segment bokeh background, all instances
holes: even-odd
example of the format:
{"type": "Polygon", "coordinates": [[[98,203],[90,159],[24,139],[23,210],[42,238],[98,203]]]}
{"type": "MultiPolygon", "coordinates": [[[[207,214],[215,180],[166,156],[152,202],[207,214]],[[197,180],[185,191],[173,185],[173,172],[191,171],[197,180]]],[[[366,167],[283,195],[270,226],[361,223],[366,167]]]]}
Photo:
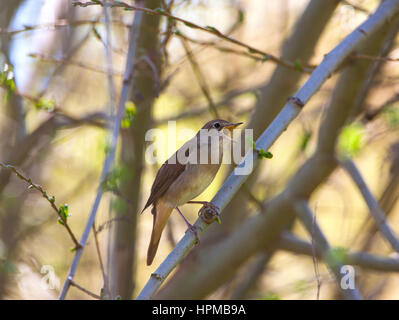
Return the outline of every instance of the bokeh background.
{"type": "MultiPolygon", "coordinates": [[[[255,127],[255,138],[265,129],[268,120],[261,124],[264,115],[273,115],[310,75],[303,69],[316,64],[379,6],[378,0],[329,1],[331,14],[317,13],[323,21],[314,23],[316,30],[309,32],[310,41],[296,23],[315,1],[303,0],[209,0],[167,1],[147,0],[144,5],[151,8],[167,8],[174,15],[203,26],[212,26],[221,32],[261,50],[294,62],[297,68],[286,68],[216,36],[164,18],[150,16],[142,26],[138,61],[120,135],[115,164],[103,187],[105,191],[95,223],[106,273],[109,277],[113,297],[134,298],[185,231],[185,224],[177,214],[173,214],[165,231],[154,263],[149,267],[144,263],[153,220],[149,210],[140,215],[160,163],[150,165],[144,161],[144,134],[149,128],[160,128],[166,133],[168,120],[176,120],[178,129],[188,128],[196,131],[216,116],[233,121],[243,121],[248,128],[255,127]],[[295,32],[305,40],[298,51],[289,42],[295,32]],[[276,79],[277,68],[285,81],[276,79]]],[[[68,204],[68,223],[79,240],[96,194],[101,170],[108,146],[107,119],[118,101],[128,45],[128,32],[134,12],[115,8],[110,11],[108,41],[104,10],[101,6],[79,7],[66,0],[0,0],[0,161],[15,167],[55,198],[56,205],[68,204]],[[113,97],[109,85],[109,67],[115,87],[113,97]],[[106,46],[112,50],[112,66],[106,56],[106,46]]],[[[46,198],[8,170],[0,168],[0,299],[56,299],[73,258],[73,243],[46,198]]],[[[393,59],[363,59],[371,65],[378,65],[362,102],[357,106],[339,136],[337,150],[351,155],[386,214],[393,229],[398,232],[399,114],[397,93],[399,68],[397,42],[398,23],[393,21],[382,54],[393,59]]],[[[241,206],[229,206],[223,214],[222,224],[209,231],[212,235],[235,229],[249,216],[257,214],[258,208],[253,198],[261,201],[273,198],[283,190],[290,179],[316,150],[317,133],[339,77],[335,73],[310,101],[301,113],[272,147],[273,158],[263,160],[250,186],[238,196],[241,206]]],[[[345,170],[338,168],[311,195],[310,204],[324,233],[337,252],[362,251],[393,258],[397,256],[386,241],[373,231],[368,207],[345,170]]],[[[228,299],[233,297],[253,299],[317,299],[317,282],[312,257],[278,249],[268,258],[258,255],[244,264],[229,281],[205,297],[228,299]],[[254,281],[242,292],[240,286],[249,273],[255,273],[254,281]]],[[[399,299],[399,275],[394,272],[356,267],[358,285],[364,297],[372,299],[399,299]]],[[[99,295],[104,284],[94,239],[91,233],[75,278],[77,284],[99,295]]],[[[340,299],[336,283],[324,264],[320,261],[320,299],[340,299]]],[[[231,169],[228,165],[223,165],[212,185],[200,196],[200,200],[211,200],[231,169]]],[[[310,236],[299,222],[294,222],[290,228],[295,235],[310,242],[310,236]]],[[[195,221],[199,207],[186,205],[181,208],[191,222],[195,221]]],[[[67,296],[71,299],[92,299],[73,286],[67,296]]],[[[346,63],[356,63],[356,57],[346,63]]]]}

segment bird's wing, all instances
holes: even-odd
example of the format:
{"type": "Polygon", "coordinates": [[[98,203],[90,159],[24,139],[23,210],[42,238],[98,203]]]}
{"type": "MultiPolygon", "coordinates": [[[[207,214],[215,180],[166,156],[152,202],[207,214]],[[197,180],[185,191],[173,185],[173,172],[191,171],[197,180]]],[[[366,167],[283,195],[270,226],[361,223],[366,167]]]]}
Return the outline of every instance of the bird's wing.
{"type": "Polygon", "coordinates": [[[151,193],[145,206],[142,212],[149,206],[152,204],[164,194],[172,183],[174,182],[185,169],[186,165],[185,164],[181,164],[177,162],[176,164],[171,164],[166,161],[159,170],[157,174],[154,182],[151,189],[151,193]]]}

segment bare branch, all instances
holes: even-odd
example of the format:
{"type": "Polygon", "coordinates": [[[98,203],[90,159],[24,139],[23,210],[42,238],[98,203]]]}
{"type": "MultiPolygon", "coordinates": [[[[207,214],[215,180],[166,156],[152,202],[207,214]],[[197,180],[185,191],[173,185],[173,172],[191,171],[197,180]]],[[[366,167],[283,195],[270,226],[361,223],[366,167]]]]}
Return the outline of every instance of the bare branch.
{"type": "MultiPolygon", "coordinates": [[[[86,225],[80,242],[83,247],[86,243],[91,229],[92,228],[103,193],[102,188],[102,184],[112,166],[115,156],[117,142],[119,134],[121,122],[124,112],[133,71],[134,61],[136,54],[137,40],[142,19],[142,12],[138,11],[134,16],[133,23],[129,33],[129,46],[123,83],[117,113],[114,121],[110,145],[110,149],[105,159],[98,188],[96,197],[94,202],[86,225]]],[[[76,253],[71,266],[62,290],[58,299],[65,299],[67,293],[70,285],[70,279],[72,281],[82,254],[83,250],[76,251],[76,253]]]]}
{"type": "Polygon", "coordinates": [[[354,162],[350,159],[346,159],[341,162],[342,167],[347,171],[357,186],[368,206],[370,211],[371,215],[375,221],[376,225],[382,234],[388,241],[392,247],[396,252],[399,252],[399,240],[394,232],[387,222],[385,214],[379,205],[377,201],[369,189],[357,167],[354,162]]]}
{"type": "MultiPolygon", "coordinates": [[[[378,256],[364,252],[346,252],[345,264],[355,265],[366,269],[384,272],[399,272],[399,258],[393,258],[378,256]]],[[[297,254],[301,254],[309,256],[313,256],[312,245],[309,241],[304,240],[289,232],[282,232],[277,247],[279,249],[285,250],[297,254]]],[[[317,258],[322,259],[323,255],[319,247],[316,247],[316,254],[317,258]]]]}
{"type": "MultiPolygon", "coordinates": [[[[128,10],[137,11],[141,11],[150,14],[160,16],[164,16],[182,23],[189,27],[194,29],[198,29],[211,34],[226,41],[230,42],[242,47],[246,48],[249,52],[258,54],[262,56],[266,61],[270,61],[295,70],[310,73],[313,69],[306,66],[297,65],[299,64],[294,62],[284,60],[276,56],[253,47],[222,33],[214,27],[208,26],[204,27],[179,17],[177,17],[163,10],[156,9],[154,10],[146,8],[130,5],[122,1],[112,2],[111,7],[116,7],[123,8],[128,10]]],[[[86,7],[96,5],[104,5],[104,1],[92,1],[86,2],[76,1],[72,3],[77,6],[86,7]]]]}

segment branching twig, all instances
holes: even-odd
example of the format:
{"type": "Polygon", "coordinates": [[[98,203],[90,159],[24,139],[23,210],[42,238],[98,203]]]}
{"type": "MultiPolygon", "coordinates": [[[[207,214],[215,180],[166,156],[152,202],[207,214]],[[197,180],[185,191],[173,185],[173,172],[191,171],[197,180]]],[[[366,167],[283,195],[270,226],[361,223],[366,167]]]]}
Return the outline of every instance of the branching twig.
{"type": "MultiPolygon", "coordinates": [[[[140,11],[153,15],[162,16],[169,18],[182,23],[188,27],[195,29],[198,29],[211,34],[217,37],[245,48],[252,53],[258,54],[266,60],[271,61],[286,67],[299,71],[310,73],[313,69],[306,66],[301,66],[300,64],[293,62],[284,60],[278,57],[251,46],[242,42],[222,33],[214,27],[208,26],[204,27],[179,17],[173,15],[160,8],[154,10],[147,8],[130,5],[124,2],[120,1],[115,1],[109,6],[114,7],[124,8],[125,10],[140,11]]],[[[96,5],[104,5],[104,1],[87,1],[89,2],[74,1],[73,4],[77,6],[86,7],[96,5]]]]}
{"type": "Polygon", "coordinates": [[[66,229],[75,245],[75,249],[79,249],[83,246],[80,245],[72,231],[68,225],[66,217],[62,214],[61,213],[60,209],[56,206],[55,201],[55,197],[53,196],[49,196],[47,193],[40,185],[33,183],[31,179],[26,177],[12,165],[7,165],[0,162],[0,166],[5,169],[8,169],[15,173],[16,176],[20,179],[28,183],[28,188],[30,189],[34,189],[40,192],[45,199],[49,202],[51,206],[56,212],[59,217],[60,221],[62,221],[62,224],[66,229]]]}

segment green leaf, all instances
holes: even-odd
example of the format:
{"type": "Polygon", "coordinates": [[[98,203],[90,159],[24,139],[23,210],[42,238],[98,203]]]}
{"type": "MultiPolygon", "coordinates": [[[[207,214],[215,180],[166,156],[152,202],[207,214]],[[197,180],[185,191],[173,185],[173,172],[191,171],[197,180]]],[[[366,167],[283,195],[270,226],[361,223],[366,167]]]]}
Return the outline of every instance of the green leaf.
{"type": "Polygon", "coordinates": [[[297,60],[295,60],[294,65],[297,70],[302,71],[303,69],[303,67],[301,61],[297,60]]]}
{"type": "Polygon", "coordinates": [[[206,26],[205,28],[209,30],[214,33],[220,33],[215,27],[211,26],[206,26]]]}
{"type": "Polygon", "coordinates": [[[364,126],[357,122],[347,126],[343,128],[340,134],[338,141],[338,149],[341,154],[342,152],[344,156],[354,157],[361,151],[364,146],[364,126]]]}
{"type": "Polygon", "coordinates": [[[259,157],[269,159],[273,158],[273,154],[271,152],[267,151],[266,151],[263,149],[258,149],[257,152],[258,150],[259,157]]]}
{"type": "Polygon", "coordinates": [[[263,63],[269,60],[270,59],[270,55],[267,54],[263,56],[261,60],[262,64],[263,63]]]}
{"type": "Polygon", "coordinates": [[[183,22],[185,26],[186,25],[188,27],[193,28],[197,28],[195,25],[189,22],[183,22]]]}
{"type": "Polygon", "coordinates": [[[182,34],[180,30],[176,29],[176,31],[175,29],[173,33],[178,36],[181,36],[182,34]]]}
{"type": "Polygon", "coordinates": [[[305,130],[302,135],[300,139],[300,147],[299,147],[301,152],[304,152],[306,149],[312,136],[312,132],[307,130],[305,130]]]}
{"type": "Polygon", "coordinates": [[[156,8],[154,11],[161,14],[165,14],[167,12],[162,8],[156,8]]]}
{"type": "Polygon", "coordinates": [[[58,212],[60,216],[59,220],[58,218],[58,223],[62,225],[65,225],[64,221],[66,222],[69,215],[68,212],[69,212],[69,208],[67,204],[63,204],[65,205],[61,205],[58,212]]]}
{"type": "Polygon", "coordinates": [[[132,101],[127,101],[125,107],[125,112],[124,116],[121,121],[121,128],[124,129],[130,128],[131,125],[137,113],[137,111],[135,105],[132,101]]]}
{"type": "Polygon", "coordinates": [[[245,17],[245,12],[243,10],[239,10],[238,17],[238,22],[241,23],[244,21],[245,17]]]}
{"type": "Polygon", "coordinates": [[[348,249],[344,247],[333,247],[327,252],[326,256],[327,262],[328,260],[330,264],[334,265],[347,264],[348,249]]]}
{"type": "Polygon", "coordinates": [[[36,109],[39,110],[45,110],[50,112],[54,111],[54,110],[56,106],[55,101],[53,100],[42,98],[40,98],[36,104],[36,109]]]}

